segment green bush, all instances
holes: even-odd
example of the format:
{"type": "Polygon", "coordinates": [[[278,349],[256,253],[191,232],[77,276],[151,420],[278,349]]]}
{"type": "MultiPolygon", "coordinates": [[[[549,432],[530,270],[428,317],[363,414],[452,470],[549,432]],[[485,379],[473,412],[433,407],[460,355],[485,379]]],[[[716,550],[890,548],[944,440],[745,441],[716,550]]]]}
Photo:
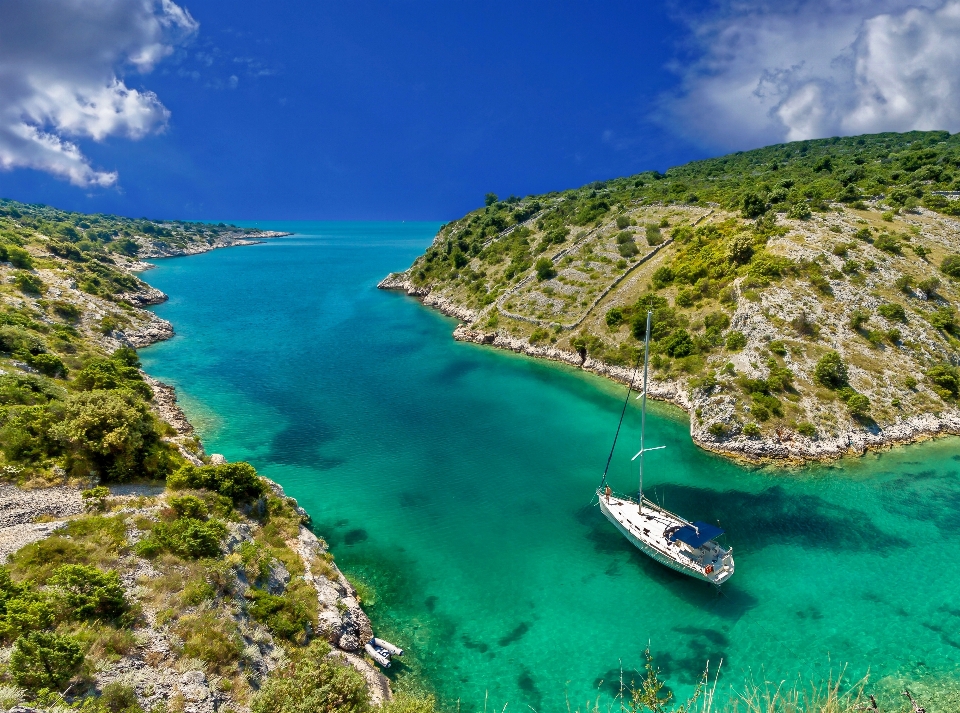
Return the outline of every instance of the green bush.
{"type": "Polygon", "coordinates": [[[847,385],[848,381],[848,371],[840,356],[837,352],[827,352],[817,363],[814,372],[815,381],[828,388],[833,389],[838,389],[847,385]]]}
{"type": "Polygon", "coordinates": [[[28,272],[22,271],[15,272],[14,283],[23,293],[34,295],[42,294],[44,289],[44,284],[38,276],[28,272]]]}
{"type": "Polygon", "coordinates": [[[243,642],[232,619],[224,617],[213,611],[205,611],[199,614],[181,617],[174,628],[175,632],[183,641],[183,656],[203,660],[210,668],[219,673],[232,673],[236,671],[236,665],[243,653],[243,642]]]}
{"type": "Polygon", "coordinates": [[[781,340],[774,340],[769,343],[768,348],[770,352],[777,355],[784,356],[787,354],[787,349],[785,343],[781,340]]]}
{"type": "Polygon", "coordinates": [[[627,216],[622,215],[617,217],[616,222],[617,227],[622,230],[630,226],[633,221],[627,216]]]}
{"type": "Polygon", "coordinates": [[[550,258],[542,257],[535,264],[535,268],[538,280],[543,281],[548,280],[556,276],[557,273],[550,258]]]}
{"type": "Polygon", "coordinates": [[[817,434],[817,430],[815,426],[811,423],[807,422],[802,422],[797,425],[797,429],[796,429],[798,433],[809,438],[814,438],[817,434]]]}
{"type": "Polygon", "coordinates": [[[54,377],[65,377],[67,373],[67,368],[61,358],[55,355],[47,353],[29,356],[28,363],[44,375],[54,377]]]}
{"type": "Polygon", "coordinates": [[[619,327],[624,322],[624,317],[623,310],[618,307],[614,307],[607,311],[605,319],[607,325],[611,328],[619,327]]]}
{"type": "Polygon", "coordinates": [[[878,236],[874,241],[874,247],[882,251],[895,255],[900,255],[902,251],[902,245],[898,239],[891,235],[885,233],[878,236]]]}
{"type": "Polygon", "coordinates": [[[81,646],[74,637],[45,632],[31,632],[17,639],[9,661],[9,670],[15,682],[19,685],[29,689],[52,688],[62,690],[67,682],[79,671],[84,659],[81,646]]]}
{"type": "Polygon", "coordinates": [[[197,497],[189,495],[174,497],[169,500],[170,506],[179,518],[190,518],[198,520],[204,520],[208,517],[209,513],[208,507],[204,501],[197,497]]]}
{"type": "Polygon", "coordinates": [[[221,542],[227,533],[227,528],[223,523],[217,520],[201,521],[188,518],[182,518],[169,522],[161,522],[152,529],[149,535],[138,542],[135,547],[137,553],[145,557],[154,557],[164,551],[169,552],[185,559],[195,559],[218,556],[221,552],[221,542]]]}
{"type": "Polygon", "coordinates": [[[906,322],[906,312],[903,306],[897,303],[887,303],[879,305],[878,309],[878,313],[888,320],[906,322]]]}
{"type": "Polygon", "coordinates": [[[253,467],[247,462],[239,462],[216,465],[197,466],[187,465],[168,477],[167,484],[172,490],[187,489],[205,489],[228,497],[235,503],[239,503],[262,496],[267,492],[266,486],[253,467]]]}
{"type": "Polygon", "coordinates": [[[111,682],[103,687],[98,703],[105,713],[143,713],[134,689],[130,686],[117,682],[111,682]]]}
{"type": "Polygon", "coordinates": [[[862,394],[856,393],[847,400],[847,406],[850,413],[855,417],[861,418],[865,417],[869,414],[870,404],[869,398],[862,394]]]}
{"type": "Polygon", "coordinates": [[[940,267],[941,272],[953,278],[960,278],[960,255],[954,254],[946,256],[942,261],[940,267]]]}
{"type": "MultiPolygon", "coordinates": [[[[956,398],[960,393],[960,370],[953,366],[948,364],[940,364],[929,369],[925,374],[933,386],[934,390],[943,398],[956,398]]],[[[913,380],[913,386],[916,386],[916,380],[911,377],[906,377],[913,380]]]]}
{"type": "Polygon", "coordinates": [[[661,289],[671,283],[674,279],[674,274],[671,268],[667,266],[662,266],[652,273],[652,285],[654,289],[661,289]]]}
{"type": "Polygon", "coordinates": [[[313,619],[305,603],[289,593],[282,596],[273,595],[258,589],[250,589],[247,595],[251,601],[248,611],[253,618],[268,627],[275,636],[294,642],[304,642],[313,619]]]}
{"type": "MultiPolygon", "coordinates": [[[[252,713],[367,713],[370,709],[366,687],[363,678],[353,667],[337,658],[328,656],[330,650],[329,645],[316,639],[305,649],[294,653],[286,664],[277,669],[254,697],[251,706],[252,713]]],[[[425,709],[419,707],[401,708],[402,713],[419,713],[425,709]]]]}
{"type": "Polygon", "coordinates": [[[742,332],[736,331],[732,331],[727,336],[725,344],[727,349],[731,351],[738,351],[744,348],[747,343],[747,338],[742,332]]]}
{"type": "Polygon", "coordinates": [[[752,438],[761,435],[761,430],[756,423],[748,423],[743,426],[742,432],[745,435],[752,438]]]}
{"type": "Polygon", "coordinates": [[[7,259],[14,267],[24,270],[29,270],[33,268],[33,263],[31,255],[25,249],[14,246],[6,246],[7,259]]]}
{"type": "Polygon", "coordinates": [[[56,589],[71,611],[72,617],[82,620],[95,620],[112,621],[117,619],[129,610],[118,573],[114,571],[104,572],[94,567],[75,564],[68,564],[58,567],[48,581],[48,585],[56,589]]]}

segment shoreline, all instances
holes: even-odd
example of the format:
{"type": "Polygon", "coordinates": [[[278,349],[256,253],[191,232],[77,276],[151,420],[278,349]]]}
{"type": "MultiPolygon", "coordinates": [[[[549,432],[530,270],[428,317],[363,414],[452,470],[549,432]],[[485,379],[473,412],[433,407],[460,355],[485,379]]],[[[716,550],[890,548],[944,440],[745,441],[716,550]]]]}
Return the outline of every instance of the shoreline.
{"type": "MultiPolygon", "coordinates": [[[[307,566],[306,579],[316,587],[320,608],[320,624],[338,633],[330,642],[332,650],[330,655],[340,657],[358,671],[365,680],[371,702],[375,707],[393,698],[390,680],[373,664],[363,657],[363,645],[373,634],[372,623],[363,608],[356,591],[331,556],[326,562],[334,578],[311,573],[309,562],[329,552],[329,545],[306,525],[301,525],[296,549],[307,566]]],[[[179,404],[176,388],[141,370],[141,374],[155,392],[151,404],[157,416],[172,427],[176,434],[163,439],[177,446],[182,456],[192,464],[199,466],[207,462],[220,463],[227,462],[223,455],[213,454],[208,457],[194,427],[179,404]],[[197,450],[188,449],[188,444],[197,450]]],[[[151,286],[146,292],[152,299],[136,306],[152,317],[146,327],[116,340],[139,349],[172,338],[175,334],[172,324],[143,308],[165,302],[169,296],[151,286]]],[[[310,514],[301,507],[296,499],[286,495],[282,485],[261,474],[268,487],[278,496],[286,499],[310,522],[310,514]]],[[[179,257],[200,254],[224,247],[234,247],[263,243],[258,241],[235,241],[225,244],[207,245],[203,249],[160,257],[179,257]]],[[[273,233],[262,237],[280,237],[293,234],[273,231],[262,231],[273,233]]],[[[156,267],[137,260],[146,269],[156,267]]]]}
{"type": "MultiPolygon", "coordinates": [[[[672,380],[662,381],[651,375],[649,397],[682,409],[689,416],[691,441],[698,447],[741,463],[755,466],[774,465],[785,467],[830,462],[852,456],[860,457],[871,451],[881,451],[952,435],[960,435],[960,415],[953,414],[912,416],[885,429],[877,428],[876,432],[849,429],[835,438],[812,438],[790,432],[776,438],[750,438],[741,434],[726,440],[717,439],[703,427],[697,427],[698,401],[690,398],[678,382],[672,380]]],[[[378,283],[378,289],[403,292],[425,306],[435,308],[443,314],[461,321],[451,334],[455,340],[506,350],[536,358],[563,363],[625,385],[633,379],[633,370],[627,367],[616,366],[552,346],[534,345],[525,340],[508,336],[500,331],[488,332],[471,327],[478,315],[473,311],[458,305],[428,288],[414,286],[404,272],[392,273],[378,283]]]]}

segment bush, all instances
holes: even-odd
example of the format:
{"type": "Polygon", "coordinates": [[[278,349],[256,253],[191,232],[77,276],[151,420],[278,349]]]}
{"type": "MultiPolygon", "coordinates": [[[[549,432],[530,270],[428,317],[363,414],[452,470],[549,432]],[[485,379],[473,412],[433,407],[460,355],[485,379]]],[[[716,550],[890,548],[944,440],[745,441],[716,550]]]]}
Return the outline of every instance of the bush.
{"type": "Polygon", "coordinates": [[[550,279],[556,276],[557,273],[550,258],[542,257],[535,264],[535,268],[538,280],[543,281],[550,279]]]}
{"type": "Polygon", "coordinates": [[[828,388],[833,389],[838,389],[847,385],[848,381],[848,371],[840,356],[837,352],[829,352],[822,357],[817,363],[814,372],[815,381],[828,388]]]}
{"type": "Polygon", "coordinates": [[[895,255],[900,255],[902,251],[902,247],[900,241],[891,235],[885,233],[878,236],[874,241],[874,247],[882,251],[895,255]]]}
{"type": "Polygon", "coordinates": [[[131,687],[118,682],[112,682],[103,687],[98,703],[105,709],[107,713],[142,713],[142,709],[139,703],[134,689],[131,687]]]}
{"type": "Polygon", "coordinates": [[[774,340],[769,343],[768,348],[770,352],[777,355],[784,356],[787,354],[787,349],[785,343],[781,340],[774,340]]]}
{"type": "Polygon", "coordinates": [[[20,271],[15,274],[14,283],[21,291],[27,294],[36,295],[42,294],[44,288],[44,284],[40,278],[32,273],[20,271]]]}
{"type": "Polygon", "coordinates": [[[223,617],[212,611],[206,611],[200,614],[181,617],[175,628],[175,632],[183,641],[183,655],[190,658],[200,659],[216,672],[223,673],[235,670],[236,662],[240,660],[243,650],[243,642],[236,630],[236,626],[231,619],[223,617]]]}
{"type": "Polygon", "coordinates": [[[786,216],[792,219],[807,220],[811,217],[812,213],[808,204],[804,202],[796,202],[791,205],[786,216]]]}
{"type": "Polygon", "coordinates": [[[622,230],[630,226],[633,221],[628,217],[624,215],[616,217],[616,224],[618,228],[622,230]]]}
{"type": "Polygon", "coordinates": [[[639,250],[635,242],[631,240],[631,241],[619,244],[618,249],[619,254],[624,258],[629,258],[633,257],[639,253],[639,250]]]}
{"type": "Polygon", "coordinates": [[[169,502],[170,506],[175,512],[179,518],[190,518],[198,520],[203,520],[207,518],[209,513],[206,503],[198,497],[188,495],[171,498],[169,502]]]}
{"type": "Polygon", "coordinates": [[[767,206],[763,198],[755,193],[747,193],[742,197],[741,208],[743,217],[750,219],[758,218],[766,212],[767,206]]]}
{"type": "Polygon", "coordinates": [[[230,498],[235,504],[259,497],[267,492],[266,486],[253,467],[245,462],[198,466],[186,465],[168,478],[167,483],[171,489],[207,489],[230,498]]]}
{"type": "Polygon", "coordinates": [[[858,331],[869,321],[870,315],[866,310],[860,309],[859,308],[852,311],[849,318],[849,325],[852,330],[858,331]]]}
{"type": "Polygon", "coordinates": [[[667,266],[662,266],[652,273],[652,284],[654,289],[661,289],[671,283],[674,279],[674,274],[671,268],[667,266]]]}
{"type": "Polygon", "coordinates": [[[31,255],[25,249],[14,246],[6,246],[7,260],[15,267],[24,270],[29,270],[33,268],[33,263],[31,255]]]}
{"type": "Polygon", "coordinates": [[[847,406],[849,411],[852,416],[860,418],[866,417],[869,414],[870,404],[869,398],[862,394],[856,393],[847,400],[847,406]]]}
{"type": "Polygon", "coordinates": [[[742,432],[745,435],[752,438],[761,435],[761,430],[756,423],[748,423],[743,426],[742,432]]]}
{"type": "Polygon", "coordinates": [[[645,235],[648,245],[652,247],[659,245],[663,242],[663,237],[659,226],[651,224],[645,227],[645,235]]]}
{"type": "Polygon", "coordinates": [[[796,429],[798,433],[809,438],[814,438],[817,434],[817,430],[815,426],[811,423],[807,422],[802,422],[797,425],[797,429],[796,429]]]}
{"type": "Polygon", "coordinates": [[[57,568],[47,583],[58,590],[60,595],[71,610],[72,616],[77,619],[113,621],[117,619],[127,611],[128,607],[118,573],[114,571],[104,572],[94,567],[74,564],[68,564],[57,568]]]}
{"type": "Polygon", "coordinates": [[[878,313],[888,320],[906,322],[906,313],[904,307],[897,303],[887,303],[879,305],[878,309],[878,313]]]}
{"type": "Polygon", "coordinates": [[[676,329],[667,338],[663,340],[663,346],[666,353],[672,357],[677,358],[688,356],[695,352],[693,341],[691,337],[687,331],[682,329],[676,329]]]}
{"type": "Polygon", "coordinates": [[[67,373],[67,369],[62,360],[58,356],[47,353],[41,353],[43,354],[33,355],[28,359],[28,363],[44,375],[54,377],[65,377],[67,373]]]}
{"type": "Polygon", "coordinates": [[[953,254],[945,257],[941,263],[940,268],[941,272],[953,278],[960,278],[960,255],[953,254]]]}
{"type": "Polygon", "coordinates": [[[731,351],[738,351],[744,348],[747,343],[747,338],[742,332],[736,331],[732,331],[727,336],[725,344],[727,349],[731,351]]]}
{"type": "MultiPolygon", "coordinates": [[[[953,366],[948,364],[941,364],[933,367],[928,370],[926,375],[933,386],[935,391],[943,398],[956,398],[960,393],[960,370],[953,366]]],[[[916,386],[916,380],[911,377],[906,377],[913,380],[913,386],[916,386]]]]}
{"type": "MultiPolygon", "coordinates": [[[[329,644],[316,639],[304,650],[294,653],[285,665],[277,669],[254,697],[251,706],[252,713],[365,713],[370,710],[366,688],[363,678],[354,668],[338,659],[327,656],[330,650],[329,644]]],[[[414,708],[413,712],[418,713],[422,709],[414,708]]]]}
{"type": "Polygon", "coordinates": [[[295,642],[303,642],[307,635],[312,618],[307,606],[289,591],[282,596],[273,595],[258,589],[250,589],[248,595],[251,600],[248,610],[252,617],[269,628],[273,634],[287,640],[295,642]]]}
{"type": "Polygon", "coordinates": [[[614,307],[607,311],[605,319],[607,325],[611,328],[619,327],[624,322],[624,317],[623,310],[618,307],[614,307]]]}
{"type": "Polygon", "coordinates": [[[169,552],[185,559],[197,559],[205,557],[215,557],[221,554],[221,542],[227,533],[227,528],[222,522],[215,520],[205,522],[188,518],[181,518],[168,523],[160,523],[153,528],[148,536],[138,542],[134,548],[137,553],[145,557],[154,557],[164,551],[169,552]]]}
{"type": "Polygon", "coordinates": [[[73,637],[44,632],[31,632],[17,639],[9,661],[9,668],[14,680],[18,685],[35,690],[42,688],[62,689],[69,680],[79,671],[84,659],[81,646],[73,637]]]}

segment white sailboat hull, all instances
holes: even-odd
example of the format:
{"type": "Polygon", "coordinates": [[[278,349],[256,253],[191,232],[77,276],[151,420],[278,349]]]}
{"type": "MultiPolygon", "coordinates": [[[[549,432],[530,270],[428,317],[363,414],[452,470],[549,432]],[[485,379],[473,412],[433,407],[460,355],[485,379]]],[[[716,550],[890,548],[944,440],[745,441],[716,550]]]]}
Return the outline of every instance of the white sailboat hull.
{"type": "Polygon", "coordinates": [[[668,529],[681,527],[690,523],[676,515],[657,506],[644,499],[642,514],[634,500],[606,494],[598,490],[601,511],[621,532],[624,536],[642,552],[658,562],[674,570],[718,586],[727,580],[734,572],[732,550],[723,548],[711,541],[696,549],[679,542],[670,540],[667,533],[668,529]]]}

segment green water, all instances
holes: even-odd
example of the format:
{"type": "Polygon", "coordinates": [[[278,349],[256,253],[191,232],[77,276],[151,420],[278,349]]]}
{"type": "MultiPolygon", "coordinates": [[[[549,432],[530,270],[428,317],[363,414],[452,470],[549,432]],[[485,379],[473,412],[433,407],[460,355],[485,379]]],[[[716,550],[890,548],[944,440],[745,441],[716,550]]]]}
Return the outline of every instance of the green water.
{"type": "MultiPolygon", "coordinates": [[[[848,676],[934,680],[956,675],[960,652],[960,446],[952,438],[801,472],[742,468],[694,448],[682,413],[656,406],[648,423],[648,442],[668,447],[648,456],[647,494],[687,517],[723,523],[738,571],[719,597],[709,585],[681,576],[645,558],[622,538],[591,503],[619,414],[623,388],[570,369],[451,340],[454,323],[398,293],[379,292],[374,285],[388,271],[406,266],[430,242],[436,223],[269,223],[298,235],[254,246],[161,261],[144,278],[171,296],[156,312],[174,323],[178,336],[141,352],[147,371],[176,386],[209,451],[249,460],[300,500],[346,570],[373,585],[378,598],[369,611],[379,632],[410,652],[393,676],[429,682],[446,703],[460,699],[464,710],[517,708],[553,711],[597,697],[608,703],[621,665],[629,673],[640,665],[648,641],[667,680],[683,695],[708,661],[723,664],[722,685],[740,685],[746,678],[823,678],[846,663],[848,676]]],[[[631,409],[611,472],[614,487],[629,491],[639,414],[631,409]]]]}

